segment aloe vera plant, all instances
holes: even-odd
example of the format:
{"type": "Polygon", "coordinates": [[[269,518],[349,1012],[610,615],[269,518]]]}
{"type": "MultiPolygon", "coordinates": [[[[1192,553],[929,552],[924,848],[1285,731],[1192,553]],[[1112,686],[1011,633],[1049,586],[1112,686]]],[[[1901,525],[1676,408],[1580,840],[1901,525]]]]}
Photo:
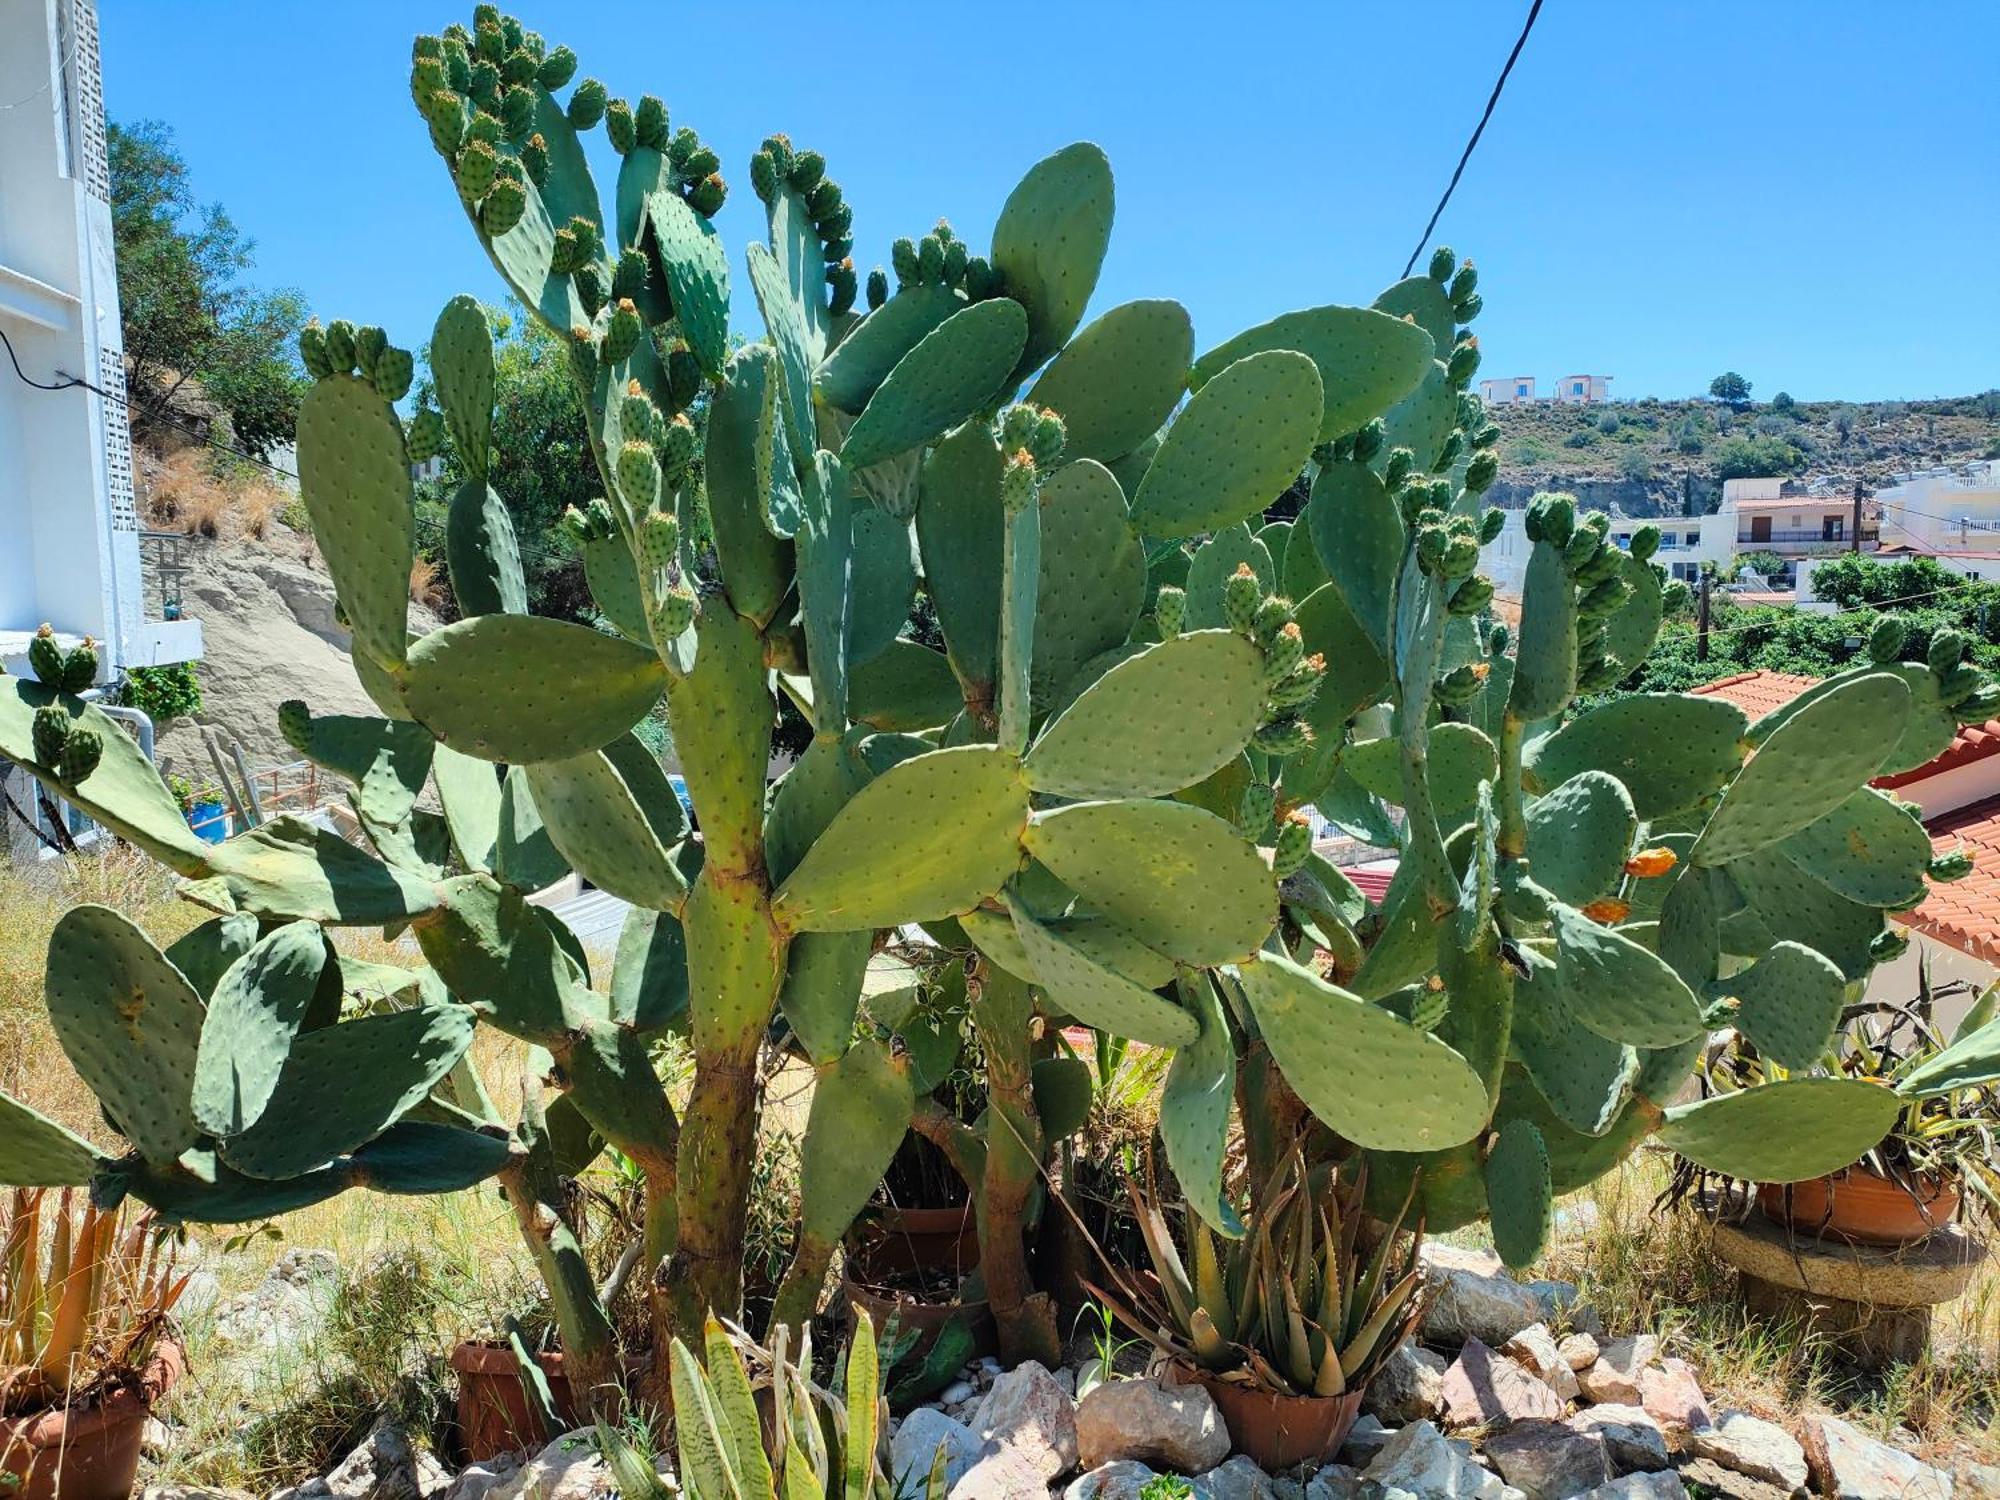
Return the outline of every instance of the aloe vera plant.
{"type": "Polygon", "coordinates": [[[430,336],[439,410],[399,416],[413,361],[379,329],[335,321],[305,334],[301,485],[378,718],[285,711],[290,742],[348,782],[367,848],[286,817],[215,846],[195,839],[150,763],[54,661],[0,684],[0,754],[177,873],[216,919],[167,955],[93,907],[66,917],[49,961],[55,1031],[130,1149],[103,1150],[12,1102],[0,1104],[0,1179],[133,1195],[172,1218],[261,1218],[353,1186],[433,1192],[500,1175],[587,1388],[617,1378],[617,1348],[562,1206],[562,1180],[608,1139],[640,1170],[656,1349],[738,1309],[764,1050],[779,1030],[818,1075],[804,1143],[798,1250],[779,1309],[794,1324],[817,1302],[832,1251],[919,1111],[908,1042],[856,1024],[870,954],[914,926],[967,971],[990,1108],[977,1167],[983,1275],[1008,1357],[1053,1357],[1057,1337],[1022,1234],[1049,1131],[1036,1071],[1067,1022],[1174,1050],[1163,1117],[1169,1163],[1215,1233],[1241,1233],[1221,1172],[1235,1096],[1261,1186],[1310,1117],[1360,1153],[1385,1216],[1411,1193],[1433,1231],[1488,1214],[1511,1261],[1534,1256],[1555,1196],[1612,1167],[1648,1134],[1713,1167],[1776,1181],[1837,1167],[1879,1135],[1893,1096],[1857,1079],[1791,1079],[1686,1106],[1669,1105],[1713,1025],[1810,1048],[1893,941],[1882,917],[1948,875],[1868,779],[1920,763],[2000,695],[1947,639],[1922,663],[1870,662],[1756,725],[1718,699],[1636,696],[1571,716],[1648,650],[1661,605],[1646,532],[1623,554],[1564,496],[1537,500],[1519,640],[1490,625],[1477,553],[1501,519],[1482,507],[1497,435],[1471,396],[1478,275],[1448,251],[1368,304],[1287,312],[1200,352],[1185,309],[1155,298],[1085,316],[1109,242],[1116,192],[1104,153],[1080,142],[1035,163],[1001,207],[983,253],[946,225],[892,243],[889,270],[856,275],[853,212],[820,154],[773,135],[749,159],[766,229],[741,259],[766,337],[731,349],[732,263],[712,219],[726,195],[718,154],[655,96],[619,101],[516,20],[484,7],[412,49],[412,97],[473,232],[508,288],[568,345],[605,494],[570,522],[605,629],[530,615],[492,449],[493,353],[477,303],[454,299],[430,336]],[[449,441],[469,477],[451,501],[446,553],[464,619],[411,639],[411,457],[449,441]],[[364,1014],[325,927],[410,931],[427,960],[384,1013],[364,1014]],[[603,990],[575,936],[527,896],[572,870],[633,906],[603,990]],[[1379,906],[1310,849],[1310,805],[1403,855],[1379,906]],[[502,1121],[465,1057],[475,1021],[530,1045],[524,1117],[502,1121]],[[631,729],[664,701],[700,831],[631,729]],[[774,789],[767,786],[777,693],[810,717],[813,744],[774,789]],[[695,1080],[678,1112],[652,1071],[649,1043],[684,1032],[695,1080]],[[601,125],[620,161],[608,211],[581,145],[601,125]],[[1312,500],[1297,523],[1263,525],[1264,507],[1306,471],[1312,500]],[[944,635],[938,652],[905,633],[920,577],[944,635]],[[696,556],[691,512],[705,500],[715,546],[696,556]]]}

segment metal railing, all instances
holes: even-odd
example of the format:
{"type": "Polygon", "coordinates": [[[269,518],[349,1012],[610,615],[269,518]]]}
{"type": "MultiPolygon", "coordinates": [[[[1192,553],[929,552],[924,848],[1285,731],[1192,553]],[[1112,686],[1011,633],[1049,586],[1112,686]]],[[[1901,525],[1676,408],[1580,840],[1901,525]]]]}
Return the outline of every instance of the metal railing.
{"type": "Polygon", "coordinates": [[[189,554],[195,540],[182,533],[147,530],[139,533],[142,591],[148,618],[171,621],[183,618],[183,590],[191,565],[189,554]]]}
{"type": "MultiPolygon", "coordinates": [[[[1851,539],[1844,531],[1830,535],[1823,530],[1816,529],[1774,530],[1764,535],[1755,535],[1747,531],[1739,531],[1736,541],[1738,548],[1749,546],[1818,544],[1833,547],[1846,547],[1851,539]]],[[[1859,532],[1861,543],[1865,546],[1879,541],[1879,528],[1864,525],[1859,532]]]]}

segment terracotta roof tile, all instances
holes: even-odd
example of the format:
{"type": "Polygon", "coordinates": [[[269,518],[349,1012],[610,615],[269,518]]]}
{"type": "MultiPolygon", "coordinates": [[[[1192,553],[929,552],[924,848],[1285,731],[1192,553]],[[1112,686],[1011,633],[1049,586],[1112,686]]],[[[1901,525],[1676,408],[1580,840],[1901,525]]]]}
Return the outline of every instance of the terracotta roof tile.
{"type": "Polygon", "coordinates": [[[1895,915],[1900,921],[1970,955],[2000,965],[2000,795],[1938,816],[1926,823],[1935,852],[1946,853],[1961,848],[1974,861],[1974,872],[1958,882],[1932,886],[1924,904],[1912,911],[1895,915]]]}
{"type": "Polygon", "coordinates": [[[2000,719],[1959,727],[1952,742],[1933,760],[1909,771],[1877,779],[1873,784],[1886,789],[1898,788],[2000,754],[2000,719]]]}
{"type": "Polygon", "coordinates": [[[1818,679],[1800,675],[1757,669],[1716,680],[1690,690],[1695,695],[1720,697],[1744,709],[1753,720],[1784,706],[1809,688],[1817,685],[1818,679]]]}

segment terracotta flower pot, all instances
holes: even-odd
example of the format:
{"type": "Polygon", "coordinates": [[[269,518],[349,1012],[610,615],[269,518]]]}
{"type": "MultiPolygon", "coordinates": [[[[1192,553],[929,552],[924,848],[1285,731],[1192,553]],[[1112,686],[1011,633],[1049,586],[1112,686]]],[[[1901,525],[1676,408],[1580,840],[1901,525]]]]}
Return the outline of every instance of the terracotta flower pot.
{"type": "Polygon", "coordinates": [[[1357,1388],[1337,1397],[1289,1396],[1218,1378],[1206,1371],[1180,1364],[1169,1364],[1166,1375],[1173,1383],[1198,1385],[1208,1391],[1223,1416],[1235,1452],[1248,1456],[1262,1469],[1276,1472],[1307,1462],[1318,1463],[1330,1459],[1344,1441],[1359,1412],[1363,1391],[1357,1388]]]}
{"type": "Polygon", "coordinates": [[[979,1264],[980,1254],[974,1208],[971,1203],[935,1208],[873,1207],[853,1233],[853,1253],[864,1281],[877,1281],[912,1272],[947,1271],[961,1276],[979,1264]]]}
{"type": "Polygon", "coordinates": [[[890,1289],[867,1286],[844,1275],[842,1285],[843,1297],[853,1314],[867,1313],[880,1335],[893,1318],[900,1330],[917,1330],[919,1337],[910,1354],[920,1358],[934,1345],[940,1332],[956,1318],[968,1318],[973,1339],[973,1357],[994,1352],[997,1348],[997,1330],[986,1301],[924,1301],[890,1289]]]}
{"type": "MultiPolygon", "coordinates": [[[[460,1379],[455,1410],[460,1440],[467,1462],[477,1462],[503,1453],[522,1452],[540,1445],[538,1425],[513,1354],[506,1345],[466,1341],[454,1347],[448,1361],[460,1379]]],[[[555,1410],[567,1429],[580,1420],[561,1352],[549,1352],[535,1356],[549,1387],[555,1410]]]]}
{"type": "Polygon", "coordinates": [[[1822,1237],[1872,1245],[1901,1246],[1915,1243],[1956,1218],[1961,1196],[1959,1182],[1952,1176],[1927,1176],[1917,1180],[1914,1190],[1857,1164],[1834,1174],[1792,1184],[1760,1184],[1758,1190],[1758,1207],[1771,1220],[1822,1237]]]}
{"type": "Polygon", "coordinates": [[[185,1372],[185,1353],[179,1342],[163,1336],[137,1382],[120,1385],[89,1405],[0,1418],[0,1468],[15,1478],[18,1488],[0,1484],[11,1500],[127,1500],[135,1485],[145,1422],[154,1406],[185,1372]]]}

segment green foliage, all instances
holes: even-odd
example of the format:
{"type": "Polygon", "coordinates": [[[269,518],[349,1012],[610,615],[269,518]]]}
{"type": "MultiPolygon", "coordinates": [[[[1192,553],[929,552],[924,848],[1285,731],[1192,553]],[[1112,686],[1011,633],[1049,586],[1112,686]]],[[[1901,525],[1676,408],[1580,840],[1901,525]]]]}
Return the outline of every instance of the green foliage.
{"type": "Polygon", "coordinates": [[[158,726],[171,720],[196,714],[203,708],[203,697],[195,663],[186,662],[157,667],[136,667],[129,670],[120,693],[120,701],[147,714],[158,726]]]}
{"type": "Polygon", "coordinates": [[[1738,372],[1728,371],[1716,377],[1710,382],[1709,393],[1712,398],[1736,410],[1747,408],[1751,402],[1751,383],[1738,372]]]}
{"type": "Polygon", "coordinates": [[[1989,601],[1994,595],[1930,557],[1921,556],[1888,561],[1851,553],[1816,564],[1811,575],[1815,598],[1849,609],[1936,596],[1949,590],[1989,601]]]}
{"type": "Polygon", "coordinates": [[[1730,437],[1715,445],[1710,454],[1712,472],[1718,480],[1792,474],[1804,466],[1805,456],[1795,445],[1781,439],[1760,434],[1746,437],[1730,437]]]}
{"type": "Polygon", "coordinates": [[[291,345],[307,315],[304,300],[295,290],[259,291],[241,280],[254,264],[253,247],[219,203],[197,205],[190,170],[167,125],[151,120],[107,127],[113,225],[128,385],[139,416],[185,421],[186,403],[198,394],[228,414],[236,443],[259,456],[290,439],[303,387],[291,345]]]}

